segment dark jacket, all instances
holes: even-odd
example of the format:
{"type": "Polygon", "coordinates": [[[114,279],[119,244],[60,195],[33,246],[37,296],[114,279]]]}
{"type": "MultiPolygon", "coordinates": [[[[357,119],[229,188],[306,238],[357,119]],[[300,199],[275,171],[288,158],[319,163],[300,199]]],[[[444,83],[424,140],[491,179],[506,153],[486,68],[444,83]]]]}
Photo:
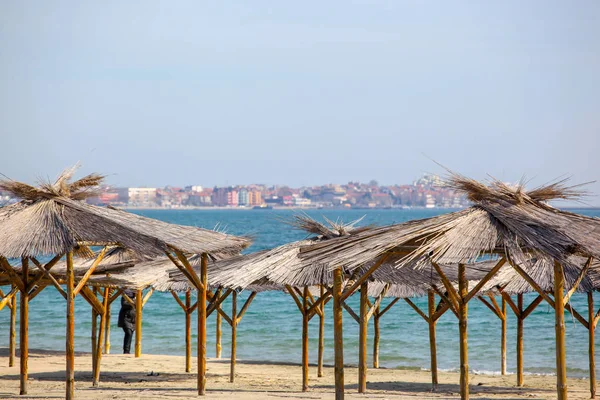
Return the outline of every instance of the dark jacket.
{"type": "MultiPolygon", "coordinates": [[[[121,308],[119,312],[118,323],[118,327],[124,328],[126,329],[135,330],[136,320],[136,312],[134,307],[123,297],[121,299],[121,308]]],[[[131,291],[124,291],[131,299],[135,299],[135,292],[131,291]]]]}

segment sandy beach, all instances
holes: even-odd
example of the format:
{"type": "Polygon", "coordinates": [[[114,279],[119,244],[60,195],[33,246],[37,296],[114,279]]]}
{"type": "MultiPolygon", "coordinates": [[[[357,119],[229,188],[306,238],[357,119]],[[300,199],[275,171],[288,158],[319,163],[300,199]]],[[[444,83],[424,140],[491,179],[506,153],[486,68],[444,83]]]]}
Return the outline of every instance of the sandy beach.
{"type": "MultiPolygon", "coordinates": [[[[100,387],[94,388],[91,384],[91,355],[84,353],[76,353],[76,397],[80,399],[182,399],[196,396],[196,380],[195,369],[190,373],[184,373],[184,356],[145,355],[137,359],[132,355],[112,354],[103,356],[100,387]]],[[[227,359],[208,359],[208,381],[206,398],[235,399],[332,399],[334,394],[332,366],[325,367],[323,378],[317,378],[316,367],[311,366],[310,390],[303,394],[300,389],[301,370],[299,365],[290,364],[238,361],[235,384],[229,383],[229,364],[227,359]]],[[[391,369],[370,369],[368,376],[368,393],[362,396],[356,392],[357,369],[350,366],[345,369],[346,391],[348,398],[388,399],[459,398],[459,375],[455,373],[439,373],[440,384],[437,393],[430,392],[430,374],[426,371],[391,369]]],[[[64,376],[65,362],[64,353],[34,350],[30,351],[29,368],[29,392],[27,396],[19,396],[19,372],[18,357],[14,366],[9,368],[6,348],[0,350],[0,398],[39,399],[64,398],[64,376]]],[[[556,399],[555,376],[526,376],[524,388],[516,388],[514,375],[500,376],[477,375],[471,374],[471,393],[473,398],[516,399],[556,399]]],[[[588,380],[569,378],[569,394],[571,399],[589,399],[588,380]]]]}

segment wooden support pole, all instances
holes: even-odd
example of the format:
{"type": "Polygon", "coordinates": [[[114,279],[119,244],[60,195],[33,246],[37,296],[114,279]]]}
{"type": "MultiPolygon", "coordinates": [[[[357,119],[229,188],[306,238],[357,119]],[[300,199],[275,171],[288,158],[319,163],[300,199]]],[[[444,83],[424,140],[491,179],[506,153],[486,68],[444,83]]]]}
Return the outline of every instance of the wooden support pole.
{"type": "Polygon", "coordinates": [[[469,382],[468,351],[467,329],[468,319],[468,305],[466,298],[468,294],[468,282],[466,278],[466,270],[465,265],[461,263],[459,266],[459,295],[459,324],[460,346],[460,391],[462,400],[467,400],[469,397],[469,382]]]}
{"type": "Polygon", "coordinates": [[[523,386],[523,333],[524,329],[523,306],[523,294],[517,294],[517,306],[519,310],[519,315],[517,315],[517,350],[516,348],[517,356],[517,386],[519,387],[523,386]]]}
{"type": "Polygon", "coordinates": [[[594,316],[594,307],[593,292],[587,292],[588,308],[588,318],[589,340],[589,346],[588,350],[589,354],[589,364],[590,386],[590,393],[591,399],[596,399],[596,382],[595,359],[595,325],[593,324],[594,316]]]}
{"type": "Polygon", "coordinates": [[[192,349],[191,342],[191,315],[190,311],[191,303],[191,292],[189,288],[185,293],[185,344],[186,348],[185,371],[187,372],[191,372],[191,353],[192,349]]]}
{"type": "Polygon", "coordinates": [[[22,290],[20,300],[20,358],[20,395],[26,395],[28,387],[28,338],[29,306],[29,289],[28,285],[29,263],[27,258],[22,258],[22,277],[21,281],[24,289],[22,290]]]}
{"type": "Polygon", "coordinates": [[[374,315],[374,329],[373,352],[373,368],[379,368],[379,353],[380,331],[380,326],[379,322],[380,316],[380,306],[378,305],[375,310],[374,315]]]}
{"type": "Polygon", "coordinates": [[[100,368],[103,351],[103,346],[106,324],[107,326],[107,312],[109,304],[109,289],[104,287],[103,292],[103,303],[104,313],[100,314],[100,321],[98,338],[96,350],[95,364],[93,380],[93,386],[98,386],[100,375],[100,368]]]}
{"type": "Polygon", "coordinates": [[[302,391],[305,392],[308,390],[309,359],[308,354],[308,328],[309,320],[308,315],[309,299],[308,286],[303,287],[302,300],[302,306],[303,310],[302,317],[302,391]]]}
{"type": "Polygon", "coordinates": [[[343,336],[342,305],[342,301],[341,297],[342,293],[342,269],[337,267],[334,271],[333,300],[334,336],[334,342],[335,364],[334,370],[335,380],[335,400],[344,400],[344,382],[343,349],[343,336]]]}
{"type": "Polygon", "coordinates": [[[558,261],[554,261],[554,285],[555,313],[556,350],[556,358],[557,392],[557,396],[558,400],[567,400],[566,364],[566,349],[565,334],[564,311],[564,304],[562,300],[564,295],[564,280],[563,267],[558,261]]]}
{"type": "Polygon", "coordinates": [[[10,324],[9,347],[9,367],[13,367],[15,358],[16,350],[16,322],[17,300],[17,294],[15,293],[12,297],[10,301],[11,306],[10,311],[10,324]]]}
{"type": "MultiPolygon", "coordinates": [[[[324,304],[322,301],[321,304],[318,306],[321,312],[319,316],[319,332],[318,351],[317,374],[318,378],[323,376],[323,368],[324,346],[324,322],[325,324],[324,315],[324,304]]],[[[321,284],[320,289],[320,298],[324,298],[325,292],[324,288],[321,284]]]]}
{"type": "Polygon", "coordinates": [[[104,354],[110,354],[110,339],[111,317],[111,303],[110,298],[112,290],[109,289],[108,296],[109,298],[107,302],[105,307],[106,317],[106,321],[104,338],[103,351],[104,354]]]}
{"type": "MultiPolygon", "coordinates": [[[[91,324],[91,349],[92,357],[92,377],[95,376],[96,360],[97,335],[97,321],[98,313],[92,305],[91,310],[91,315],[92,319],[91,324]]],[[[97,297],[97,289],[95,286],[92,291],[94,297],[97,297]]],[[[96,386],[94,383],[94,381],[92,386],[96,386]]]]}
{"type": "Polygon", "coordinates": [[[438,384],[437,355],[436,332],[436,326],[437,320],[434,319],[435,311],[435,294],[433,290],[429,288],[428,293],[428,321],[429,330],[430,352],[430,365],[432,377],[432,391],[436,392],[438,384]]]}
{"type": "MultiPolygon", "coordinates": [[[[197,383],[198,387],[198,395],[205,395],[206,379],[206,323],[207,309],[206,305],[207,301],[207,288],[208,284],[207,279],[208,254],[204,253],[201,256],[201,266],[199,280],[201,285],[198,287],[197,306],[198,310],[197,314],[198,322],[198,343],[197,347],[198,369],[198,379],[197,383]]],[[[188,267],[187,259],[183,257],[186,262],[188,267]]],[[[192,273],[196,276],[192,268],[191,274],[192,273]]]]}
{"type": "Polygon", "coordinates": [[[229,381],[233,384],[235,377],[236,356],[237,350],[237,326],[238,322],[236,317],[237,313],[237,291],[232,291],[232,299],[231,330],[231,348],[230,371],[230,377],[229,381]]]}
{"type": "Polygon", "coordinates": [[[506,302],[504,298],[502,298],[502,314],[503,318],[501,320],[501,375],[506,375],[506,364],[507,358],[506,360],[507,349],[506,344],[507,346],[507,313],[506,302]]]}
{"type": "MultiPolygon", "coordinates": [[[[222,337],[222,317],[217,311],[216,320],[216,332],[215,336],[216,342],[216,358],[219,359],[221,358],[222,348],[222,343],[221,345],[222,337]]],[[[218,289],[215,295],[215,301],[220,298],[221,294],[221,289],[218,289]]]]}
{"type": "Polygon", "coordinates": [[[140,288],[136,291],[135,306],[136,318],[135,341],[135,357],[137,358],[141,357],[142,345],[142,327],[143,305],[143,292],[140,288]]]}
{"type": "Polygon", "coordinates": [[[66,399],[70,400],[74,399],[74,315],[74,301],[75,303],[74,289],[73,252],[69,251],[66,256],[66,292],[67,296],[66,303],[66,310],[67,314],[66,319],[66,399]]]}
{"type": "Polygon", "coordinates": [[[367,369],[367,339],[368,317],[367,318],[368,310],[368,281],[364,281],[361,286],[360,293],[360,308],[359,315],[360,313],[359,330],[359,353],[358,376],[358,393],[366,393],[367,369]]]}

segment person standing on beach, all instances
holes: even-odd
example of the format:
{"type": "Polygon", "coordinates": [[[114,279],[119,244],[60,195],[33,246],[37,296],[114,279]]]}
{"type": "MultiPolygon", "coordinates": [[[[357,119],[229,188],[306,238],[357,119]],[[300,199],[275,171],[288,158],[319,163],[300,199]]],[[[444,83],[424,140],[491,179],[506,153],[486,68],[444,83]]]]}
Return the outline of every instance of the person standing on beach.
{"type": "MultiPolygon", "coordinates": [[[[123,354],[130,354],[130,350],[133,333],[135,329],[136,321],[136,312],[134,306],[122,296],[121,301],[121,308],[119,312],[118,323],[118,327],[122,328],[124,332],[123,354]]],[[[136,292],[128,289],[123,292],[131,299],[135,299],[136,292]]]]}

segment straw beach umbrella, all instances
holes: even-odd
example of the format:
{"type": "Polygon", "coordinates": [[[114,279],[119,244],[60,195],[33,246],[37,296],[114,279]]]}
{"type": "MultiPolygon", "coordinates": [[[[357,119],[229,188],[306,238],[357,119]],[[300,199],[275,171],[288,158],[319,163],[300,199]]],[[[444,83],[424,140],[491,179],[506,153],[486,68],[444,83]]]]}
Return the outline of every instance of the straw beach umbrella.
{"type": "MultiPolygon", "coordinates": [[[[526,192],[522,185],[512,187],[495,180],[487,185],[453,174],[448,183],[454,189],[465,193],[474,205],[464,210],[427,219],[374,229],[349,238],[335,239],[326,243],[315,244],[301,250],[300,255],[308,263],[325,264],[334,270],[337,280],[341,283],[343,270],[352,271],[374,260],[378,260],[356,283],[363,281],[391,255],[404,255],[397,267],[408,262],[417,262],[424,266],[433,265],[442,280],[452,302],[459,313],[459,328],[461,339],[461,398],[468,398],[467,314],[469,301],[481,288],[507,262],[545,299],[555,308],[557,353],[557,388],[559,399],[567,397],[564,328],[564,301],[553,301],[539,286],[523,267],[533,258],[546,259],[553,270],[554,298],[568,300],[570,291],[565,297],[564,266],[572,255],[578,255],[587,259],[596,258],[600,255],[600,222],[592,218],[558,210],[546,204],[547,200],[573,198],[581,195],[577,188],[569,187],[563,181],[526,192]],[[469,290],[465,274],[466,264],[475,262],[487,254],[497,255],[501,260],[473,289],[469,290]],[[441,270],[438,264],[458,264],[459,290],[455,289],[441,270]]],[[[341,312],[334,299],[337,332],[341,331],[341,312]]],[[[339,378],[336,383],[338,399],[343,397],[343,381],[339,378]]],[[[566,288],[571,290],[581,282],[576,278],[575,282],[566,282],[566,288]]],[[[339,298],[341,294],[341,284],[334,289],[334,295],[339,298]]],[[[533,265],[532,269],[545,268],[541,265],[533,265]]],[[[580,274],[584,275],[588,268],[582,268],[580,274]]],[[[337,351],[342,352],[342,347],[338,346],[337,351]]]]}
{"type": "MultiPolygon", "coordinates": [[[[0,188],[22,199],[19,203],[0,208],[0,265],[21,292],[21,394],[27,393],[27,319],[30,290],[39,282],[62,257],[66,256],[67,346],[66,390],[67,398],[72,398],[74,393],[74,351],[73,347],[74,325],[74,299],[77,294],[82,293],[88,301],[95,297],[86,286],[89,277],[98,266],[110,245],[118,245],[151,257],[167,254],[195,284],[201,300],[205,299],[207,282],[205,274],[196,275],[188,264],[186,254],[203,254],[204,266],[208,262],[209,254],[221,251],[238,252],[249,244],[249,240],[191,227],[184,227],[153,220],[114,209],[91,206],[81,201],[96,194],[95,190],[102,181],[103,176],[92,174],[71,183],[76,166],[62,173],[54,183],[44,183],[37,187],[9,180],[0,181],[0,188]],[[91,255],[89,246],[99,246],[103,248],[87,272],[76,285],[74,280],[73,253],[91,255]],[[7,259],[20,259],[22,267],[21,276],[17,275],[7,259]],[[40,271],[34,279],[29,279],[29,261],[39,266],[40,271]],[[42,256],[54,257],[46,265],[42,265],[36,258],[42,256]]],[[[200,337],[199,354],[199,394],[204,392],[205,357],[204,352],[204,338],[200,337]]],[[[199,326],[204,330],[205,316],[199,312],[199,326]]],[[[100,315],[105,312],[101,304],[95,304],[100,315]]]]}

